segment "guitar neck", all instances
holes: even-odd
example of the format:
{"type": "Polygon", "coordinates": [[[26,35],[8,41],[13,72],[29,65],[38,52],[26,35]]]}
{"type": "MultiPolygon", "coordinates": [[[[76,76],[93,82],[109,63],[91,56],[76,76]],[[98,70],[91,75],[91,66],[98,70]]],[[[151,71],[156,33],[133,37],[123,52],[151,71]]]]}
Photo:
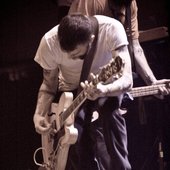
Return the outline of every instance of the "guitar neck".
{"type": "Polygon", "coordinates": [[[153,95],[159,94],[159,89],[160,87],[164,87],[167,85],[165,84],[159,84],[157,85],[153,85],[140,87],[132,88],[132,90],[128,92],[133,96],[131,97],[139,97],[153,95]]]}
{"type": "Polygon", "coordinates": [[[86,96],[83,89],[79,94],[74,100],[70,106],[62,113],[60,119],[61,117],[61,125],[64,125],[65,120],[73,113],[76,114],[77,109],[81,106],[86,99],[86,96]]]}
{"type": "MultiPolygon", "coordinates": [[[[135,97],[139,97],[153,95],[159,94],[159,88],[164,87],[167,85],[165,84],[158,84],[156,85],[152,85],[148,86],[138,87],[132,88],[132,90],[128,92],[132,95],[131,96],[135,98],[135,97]]],[[[70,106],[62,113],[64,114],[61,114],[61,125],[63,125],[65,121],[72,113],[76,114],[77,109],[83,104],[86,99],[87,99],[85,94],[83,89],[79,94],[74,100],[70,106]]]]}

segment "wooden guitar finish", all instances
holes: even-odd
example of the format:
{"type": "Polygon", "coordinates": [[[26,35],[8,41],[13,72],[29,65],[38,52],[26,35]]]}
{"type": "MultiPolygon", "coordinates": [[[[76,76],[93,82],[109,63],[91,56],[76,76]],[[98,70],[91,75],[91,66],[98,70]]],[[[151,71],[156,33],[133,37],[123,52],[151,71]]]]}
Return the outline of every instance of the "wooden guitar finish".
{"type": "Polygon", "coordinates": [[[74,114],[72,114],[65,120],[64,125],[64,126],[60,124],[64,124],[60,117],[63,112],[70,106],[73,101],[73,94],[70,92],[64,92],[60,98],[60,100],[58,104],[53,102],[51,110],[53,114],[52,116],[48,116],[47,118],[48,122],[53,124],[53,128],[57,130],[57,134],[42,135],[42,147],[46,149],[44,150],[43,151],[43,158],[46,165],[46,169],[49,170],[64,170],[66,165],[68,153],[70,145],[75,143],[77,139],[78,133],[77,129],[75,128],[74,127],[74,114]]]}

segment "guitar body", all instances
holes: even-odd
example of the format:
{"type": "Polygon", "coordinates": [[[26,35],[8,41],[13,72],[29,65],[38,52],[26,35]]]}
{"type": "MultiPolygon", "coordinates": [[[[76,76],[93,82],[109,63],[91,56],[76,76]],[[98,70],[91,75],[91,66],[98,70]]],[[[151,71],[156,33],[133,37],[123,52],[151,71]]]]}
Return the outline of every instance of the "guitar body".
{"type": "Polygon", "coordinates": [[[46,118],[48,122],[53,124],[53,128],[57,129],[57,133],[55,134],[49,133],[51,134],[41,136],[42,142],[43,153],[43,157],[46,169],[49,170],[65,170],[65,168],[67,161],[68,153],[70,145],[75,143],[77,139],[78,133],[77,129],[75,128],[74,127],[74,114],[71,114],[66,120],[64,124],[64,126],[61,126],[60,114],[69,107],[73,100],[73,96],[71,92],[64,92],[60,98],[60,100],[58,104],[54,103],[53,102],[51,110],[53,114],[54,115],[48,116],[46,118]]]}

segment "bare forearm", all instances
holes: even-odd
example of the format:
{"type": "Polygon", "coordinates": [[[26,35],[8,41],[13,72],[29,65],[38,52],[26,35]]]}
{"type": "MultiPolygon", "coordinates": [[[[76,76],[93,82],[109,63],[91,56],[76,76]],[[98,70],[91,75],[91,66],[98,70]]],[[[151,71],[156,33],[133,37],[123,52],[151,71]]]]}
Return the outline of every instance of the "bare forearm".
{"type": "Polygon", "coordinates": [[[41,87],[44,85],[41,85],[38,95],[37,104],[35,114],[39,114],[43,116],[44,116],[49,113],[51,108],[51,104],[55,96],[55,94],[51,92],[44,88],[41,87]]]}
{"type": "Polygon", "coordinates": [[[150,84],[154,83],[156,80],[156,79],[148,63],[143,50],[141,46],[140,45],[138,40],[133,40],[134,53],[135,61],[136,70],[140,75],[145,82],[145,83],[149,85],[150,84]]]}
{"type": "Polygon", "coordinates": [[[51,108],[51,104],[54,98],[57,91],[58,83],[58,73],[57,68],[56,70],[48,71],[49,70],[44,70],[43,73],[44,79],[43,77],[43,82],[40,87],[38,95],[37,104],[35,114],[39,114],[43,116],[44,116],[48,113],[49,113],[51,108]]]}
{"type": "Polygon", "coordinates": [[[124,74],[124,76],[118,79],[118,80],[111,84],[105,85],[108,87],[105,87],[109,90],[107,90],[107,94],[105,95],[110,96],[118,96],[127,91],[133,86],[132,80],[132,76],[131,75],[127,75],[125,76],[124,74]]]}
{"type": "Polygon", "coordinates": [[[122,47],[118,49],[117,49],[116,53],[121,57],[123,62],[122,67],[122,76],[116,80],[111,83],[107,85],[106,84],[106,88],[108,89],[107,95],[110,96],[118,96],[124,92],[128,91],[132,86],[133,85],[132,74],[131,63],[130,56],[128,52],[127,46],[123,46],[125,47],[122,47]]]}

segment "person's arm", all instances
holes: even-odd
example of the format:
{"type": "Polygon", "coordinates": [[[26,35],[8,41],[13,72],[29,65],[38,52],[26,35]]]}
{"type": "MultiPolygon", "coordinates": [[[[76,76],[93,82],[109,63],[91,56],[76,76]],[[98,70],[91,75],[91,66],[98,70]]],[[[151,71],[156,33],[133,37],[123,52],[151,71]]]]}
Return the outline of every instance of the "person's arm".
{"type": "Polygon", "coordinates": [[[132,43],[134,55],[134,58],[135,68],[138,74],[140,75],[147,85],[149,85],[155,82],[156,80],[156,79],[147,61],[143,50],[141,46],[140,45],[138,38],[139,38],[138,19],[137,17],[138,13],[138,7],[136,1],[137,0],[133,0],[131,4],[131,25],[132,39],[132,43]]]}
{"type": "Polygon", "coordinates": [[[148,63],[143,50],[142,47],[141,47],[138,39],[134,40],[133,41],[133,46],[134,54],[135,68],[138,74],[140,75],[147,85],[150,85],[155,83],[156,81],[156,79],[148,63]]]}
{"type": "Polygon", "coordinates": [[[45,116],[49,113],[51,109],[51,105],[56,93],[58,85],[58,69],[52,70],[45,70],[44,68],[43,73],[43,81],[40,87],[38,94],[38,96],[36,108],[33,119],[36,131],[41,134],[45,134],[45,133],[49,132],[51,126],[47,121],[45,118],[45,116]]]}
{"type": "MultiPolygon", "coordinates": [[[[136,70],[145,82],[148,85],[159,84],[166,83],[170,83],[170,80],[166,79],[157,80],[150,67],[148,63],[143,50],[139,43],[138,39],[134,40],[133,39],[133,43],[134,53],[136,70]]],[[[170,89],[168,85],[167,87],[163,87],[159,89],[160,91],[160,95],[157,95],[155,96],[161,99],[163,99],[163,96],[161,95],[166,95],[170,94],[170,89]]]]}
{"type": "MultiPolygon", "coordinates": [[[[136,0],[133,0],[131,4],[131,18],[132,36],[132,41],[134,53],[134,57],[135,67],[137,72],[142,78],[147,85],[158,84],[164,83],[168,83],[170,81],[166,79],[157,80],[148,63],[146,57],[142,48],[139,42],[139,37],[138,20],[137,15],[138,9],[137,5],[136,0]]],[[[167,95],[170,94],[170,89],[165,87],[161,88],[160,89],[160,93],[161,95],[157,96],[158,98],[162,99],[163,97],[162,95],[167,95]]]]}
{"type": "MultiPolygon", "coordinates": [[[[132,87],[133,83],[132,77],[131,62],[127,46],[121,46],[116,50],[116,54],[115,52],[113,52],[113,56],[120,56],[122,60],[124,63],[123,67],[122,76],[116,80],[114,80],[106,84],[101,82],[98,83],[97,86],[92,86],[94,85],[88,82],[89,81],[81,82],[82,89],[83,88],[84,88],[86,92],[87,98],[91,100],[94,100],[99,97],[110,96],[118,96],[127,91],[132,87]]],[[[95,77],[94,74],[93,76],[95,77]]]]}

